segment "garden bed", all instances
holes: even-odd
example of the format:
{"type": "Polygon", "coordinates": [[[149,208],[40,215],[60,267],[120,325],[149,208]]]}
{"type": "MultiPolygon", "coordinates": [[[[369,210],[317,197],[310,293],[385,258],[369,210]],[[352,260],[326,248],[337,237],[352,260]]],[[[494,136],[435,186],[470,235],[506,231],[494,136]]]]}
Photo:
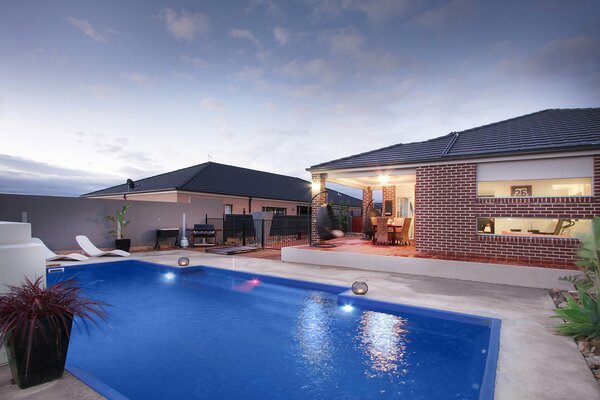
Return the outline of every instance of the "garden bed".
{"type": "MultiPolygon", "coordinates": [[[[575,341],[593,375],[598,383],[600,384],[600,338],[596,338],[589,341],[583,338],[574,338],[575,341]]],[[[550,290],[550,294],[557,308],[562,308],[567,305],[565,296],[567,293],[577,300],[578,296],[577,292],[570,292],[565,290],[554,289],[550,290]]]]}

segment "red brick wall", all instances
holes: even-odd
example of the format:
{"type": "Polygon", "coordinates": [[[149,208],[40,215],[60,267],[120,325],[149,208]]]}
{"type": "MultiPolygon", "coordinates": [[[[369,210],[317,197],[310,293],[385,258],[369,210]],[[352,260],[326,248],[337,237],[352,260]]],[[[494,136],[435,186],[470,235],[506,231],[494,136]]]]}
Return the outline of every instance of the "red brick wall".
{"type": "Polygon", "coordinates": [[[459,164],[418,167],[416,177],[416,223],[415,230],[417,251],[450,258],[482,260],[490,258],[530,265],[558,267],[573,267],[579,242],[575,239],[561,238],[523,237],[476,235],[476,217],[572,218],[589,219],[600,214],[600,156],[594,156],[594,196],[579,198],[477,198],[476,189],[476,164],[459,164]]]}
{"type": "Polygon", "coordinates": [[[395,217],[396,215],[396,187],[394,186],[383,186],[382,189],[382,215],[385,215],[385,207],[386,201],[391,201],[392,203],[392,212],[391,217],[395,217]]]}

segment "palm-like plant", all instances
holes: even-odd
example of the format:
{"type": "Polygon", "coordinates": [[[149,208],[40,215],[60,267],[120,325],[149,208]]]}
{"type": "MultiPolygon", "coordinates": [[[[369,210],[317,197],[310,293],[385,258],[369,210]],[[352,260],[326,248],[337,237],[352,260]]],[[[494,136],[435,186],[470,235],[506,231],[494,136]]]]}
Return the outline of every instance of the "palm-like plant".
{"type": "Polygon", "coordinates": [[[110,215],[105,217],[106,219],[116,224],[116,230],[110,230],[109,233],[115,236],[116,239],[124,239],[125,231],[126,226],[131,222],[125,220],[125,215],[127,211],[131,204],[132,203],[126,203],[121,210],[117,210],[114,216],[110,215]]]}
{"type": "Polygon", "coordinates": [[[579,299],[579,303],[570,295],[566,295],[567,304],[564,308],[556,309],[554,317],[561,318],[566,322],[557,326],[557,330],[561,333],[575,337],[582,337],[593,338],[600,337],[600,218],[596,217],[592,223],[592,237],[583,240],[578,254],[580,259],[577,264],[581,271],[581,275],[563,277],[560,279],[573,283],[577,290],[579,299]]]}

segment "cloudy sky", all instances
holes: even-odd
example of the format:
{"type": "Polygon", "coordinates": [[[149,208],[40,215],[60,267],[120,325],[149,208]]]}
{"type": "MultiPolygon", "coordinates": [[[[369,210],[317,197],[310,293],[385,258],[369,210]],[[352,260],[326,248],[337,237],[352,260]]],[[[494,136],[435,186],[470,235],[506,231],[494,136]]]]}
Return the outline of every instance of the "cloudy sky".
{"type": "Polygon", "coordinates": [[[0,192],[71,195],[208,161],[209,154],[213,161],[308,178],[306,166],[396,143],[417,141],[547,108],[600,106],[600,1],[474,1],[363,0],[129,1],[21,1],[0,3],[0,192]]]}

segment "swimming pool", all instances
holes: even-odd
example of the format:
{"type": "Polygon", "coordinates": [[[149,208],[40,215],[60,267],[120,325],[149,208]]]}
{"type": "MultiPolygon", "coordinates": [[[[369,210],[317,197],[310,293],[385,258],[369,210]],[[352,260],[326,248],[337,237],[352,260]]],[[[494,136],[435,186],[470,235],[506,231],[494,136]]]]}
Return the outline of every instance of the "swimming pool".
{"type": "Polygon", "coordinates": [[[62,272],[48,273],[48,283],[74,276],[84,286],[87,294],[110,303],[108,323],[100,328],[91,325],[88,333],[74,328],[67,359],[67,370],[110,399],[379,399],[396,398],[419,399],[492,399],[498,348],[500,320],[382,302],[342,294],[347,288],[203,267],[179,269],[132,260],[118,262],[69,267],[62,272]]]}

